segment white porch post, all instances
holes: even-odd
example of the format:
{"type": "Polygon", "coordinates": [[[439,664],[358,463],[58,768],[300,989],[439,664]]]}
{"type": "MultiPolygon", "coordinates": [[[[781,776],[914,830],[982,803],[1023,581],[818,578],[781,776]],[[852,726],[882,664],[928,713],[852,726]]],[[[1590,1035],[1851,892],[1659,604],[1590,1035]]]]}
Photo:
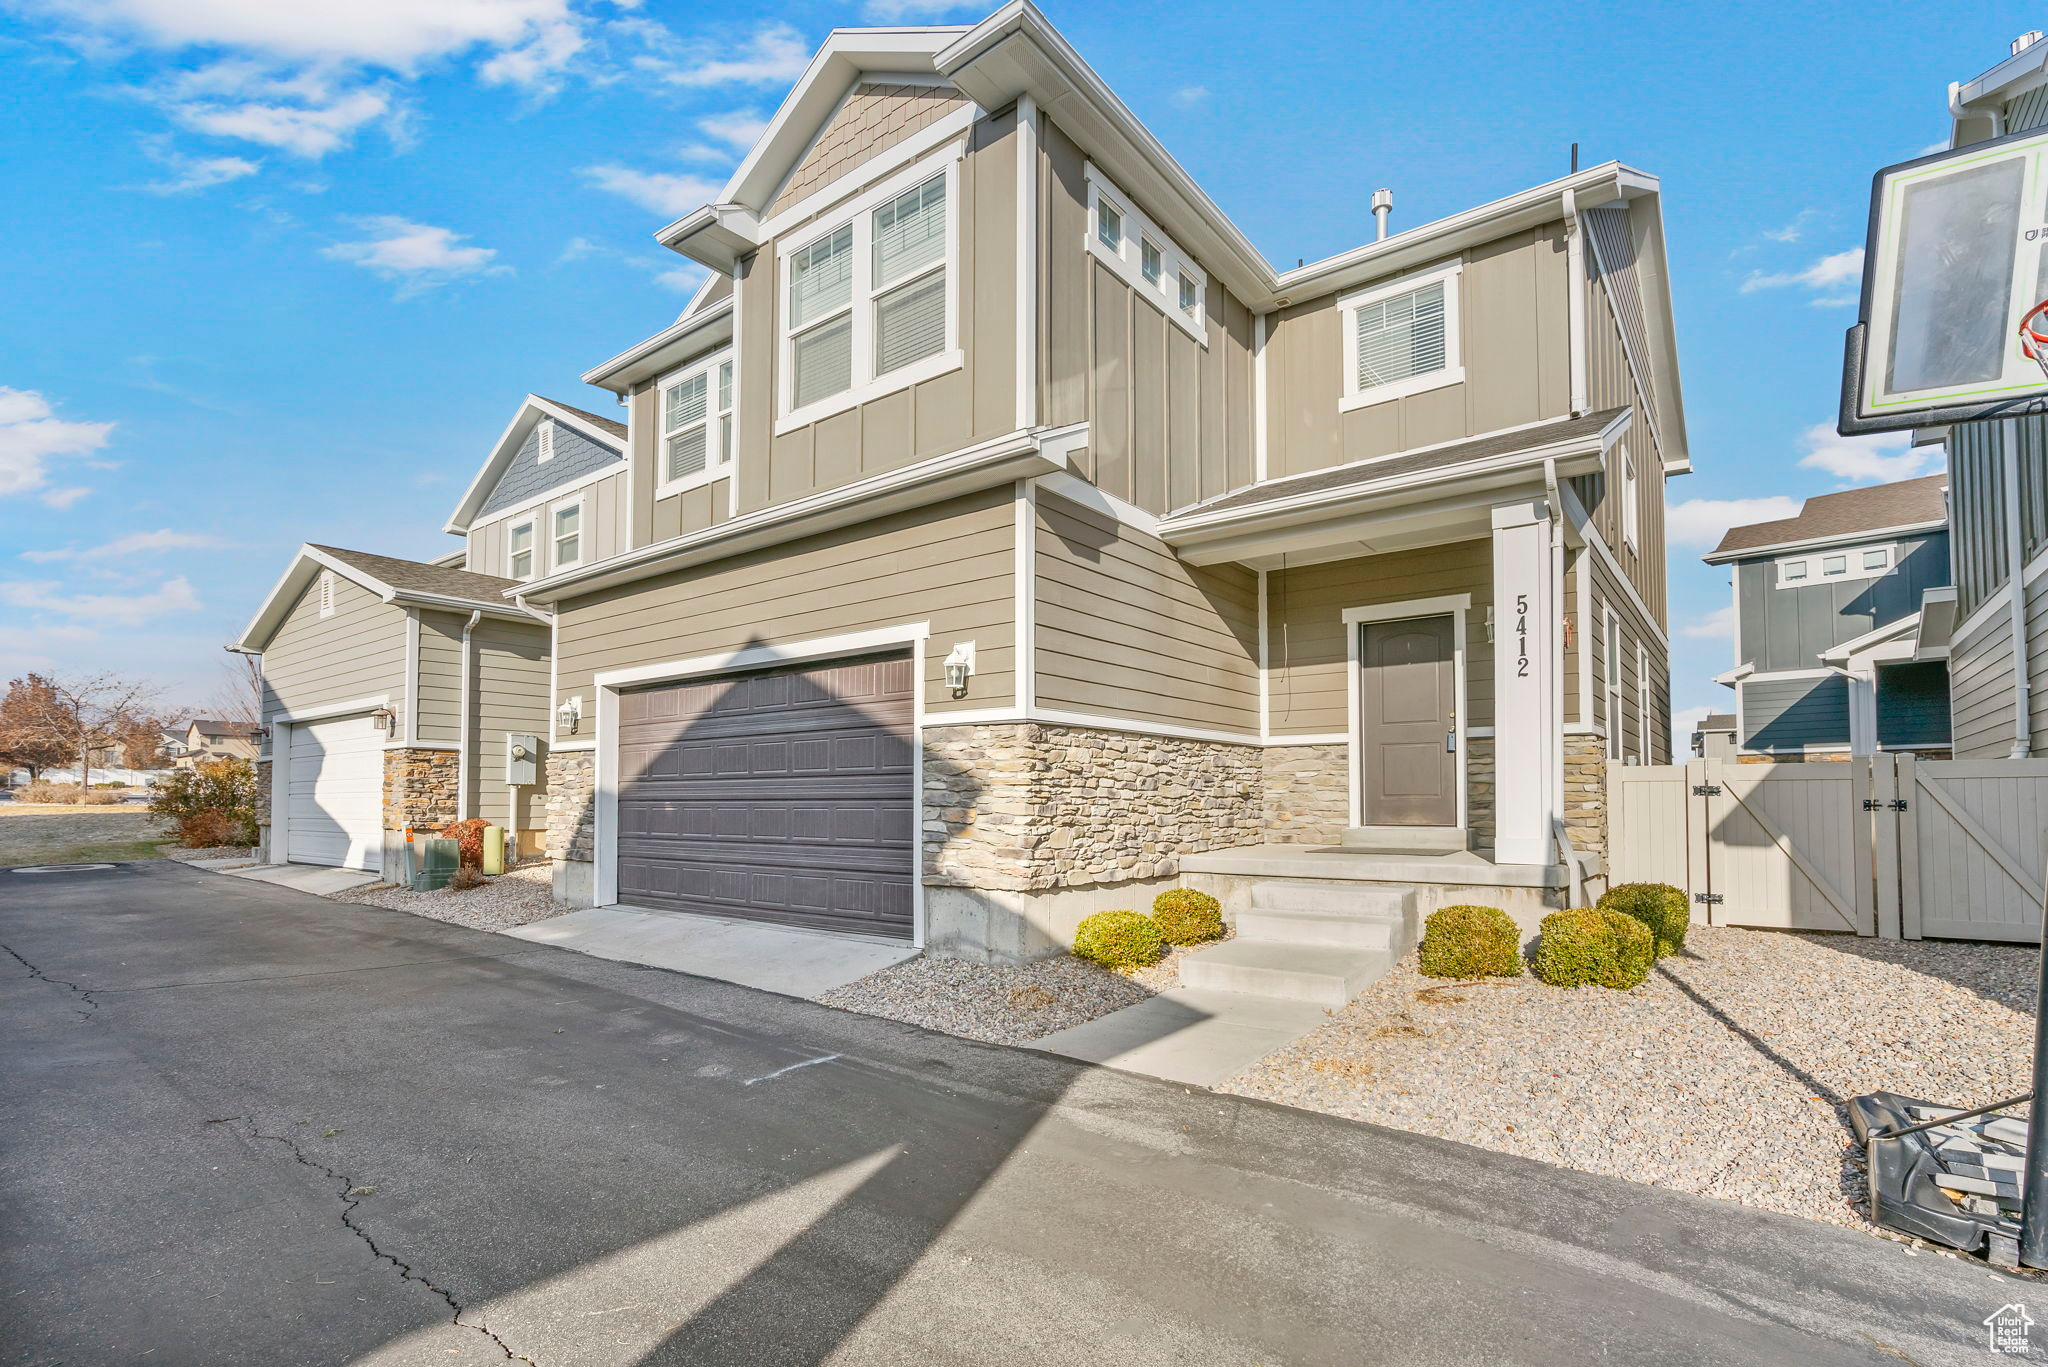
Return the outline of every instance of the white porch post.
{"type": "Polygon", "coordinates": [[[1876,726],[1876,683],[1874,666],[1866,666],[1869,672],[1855,672],[1848,675],[1846,688],[1848,700],[1852,756],[1867,756],[1875,754],[1877,749],[1876,726]]]}
{"type": "Polygon", "coordinates": [[[1492,511],[1494,614],[1495,860],[1504,864],[1549,864],[1557,862],[1553,832],[1562,770],[1562,740],[1557,723],[1561,686],[1558,645],[1562,605],[1550,550],[1550,511],[1544,499],[1495,506],[1492,511]]]}

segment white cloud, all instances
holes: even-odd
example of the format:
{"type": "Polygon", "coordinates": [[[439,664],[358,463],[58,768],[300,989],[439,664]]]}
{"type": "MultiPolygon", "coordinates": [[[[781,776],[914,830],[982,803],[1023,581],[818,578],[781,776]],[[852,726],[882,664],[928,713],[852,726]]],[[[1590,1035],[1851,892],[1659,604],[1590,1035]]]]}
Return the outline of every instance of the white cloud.
{"type": "Polygon", "coordinates": [[[144,139],[144,153],[171,172],[170,180],[134,187],[149,193],[164,195],[180,194],[213,187],[256,174],[260,169],[260,163],[233,156],[193,157],[179,153],[171,144],[168,136],[160,135],[144,139]]]}
{"type": "Polygon", "coordinates": [[[582,174],[599,188],[621,196],[642,207],[673,219],[690,212],[714,200],[723,188],[723,183],[687,173],[645,172],[614,165],[584,167],[582,174]]]}
{"type": "Polygon", "coordinates": [[[1695,706],[1674,711],[1672,718],[1672,735],[1676,746],[1689,745],[1692,732],[1716,709],[1704,706],[1695,706]]]}
{"type": "Polygon", "coordinates": [[[693,265],[679,265],[656,273],[655,280],[658,285],[683,294],[693,294],[702,284],[708,273],[704,268],[693,265]]]}
{"type": "Polygon", "coordinates": [[[1801,270],[1779,273],[1754,272],[1743,281],[1739,290],[1746,294],[1761,290],[1796,286],[1819,291],[1834,291],[1845,285],[1860,284],[1864,259],[1864,249],[1859,247],[1824,256],[1801,270]]]}
{"type": "Polygon", "coordinates": [[[401,298],[470,275],[507,273],[510,267],[492,265],[497,249],[461,244],[464,235],[445,228],[415,223],[394,214],[356,220],[371,235],[362,241],[339,243],[322,249],[323,256],[366,268],[383,278],[401,282],[401,298]]]}
{"type": "Polygon", "coordinates": [[[1911,447],[1911,433],[1901,432],[1849,437],[1840,436],[1832,422],[1810,426],[1801,436],[1807,449],[1798,462],[1801,467],[1820,470],[1846,485],[1891,482],[1927,474],[1940,467],[1944,457],[1940,446],[1911,447]]]}
{"type": "Polygon", "coordinates": [[[90,560],[139,554],[165,550],[211,548],[225,544],[219,538],[209,535],[162,529],[157,531],[128,534],[91,549],[59,549],[22,552],[21,558],[38,564],[74,559],[90,560]]]}
{"type": "Polygon", "coordinates": [[[398,113],[393,96],[381,88],[359,87],[296,103],[273,100],[179,102],[170,106],[171,115],[190,130],[212,136],[236,139],[282,150],[307,159],[317,159],[346,145],[359,128],[379,120],[396,120],[398,113]]]}
{"type": "Polygon", "coordinates": [[[1801,211],[1780,228],[1764,230],[1761,235],[1766,240],[1781,243],[1791,243],[1801,240],[1806,230],[1819,215],[1819,210],[1808,208],[1801,211]]]}
{"type": "Polygon", "coordinates": [[[1716,544],[1730,527],[1787,518],[1797,515],[1802,506],[1801,500],[1782,495],[1720,500],[1695,498],[1667,505],[1667,536],[1674,544],[1695,547],[1710,547],[1716,544]]]}
{"type": "Polygon", "coordinates": [[[93,629],[79,626],[56,624],[31,627],[0,626],[0,678],[14,677],[29,670],[47,671],[58,667],[57,657],[47,652],[59,647],[98,639],[99,633],[93,629]]]}
{"type": "Polygon", "coordinates": [[[1685,624],[1679,633],[1685,637],[1697,639],[1731,639],[1734,627],[1734,608],[1732,604],[1711,611],[1685,624]]]}
{"type": "Polygon", "coordinates": [[[115,424],[108,422],[73,422],[56,417],[53,407],[38,391],[0,387],[0,497],[37,493],[52,507],[69,507],[88,490],[50,488],[50,464],[57,459],[87,457],[103,448],[115,424]]]}
{"type": "Polygon", "coordinates": [[[532,39],[521,46],[498,53],[478,66],[478,76],[486,84],[517,86],[538,93],[552,93],[559,88],[561,74],[571,60],[586,47],[587,41],[581,27],[573,21],[555,21],[543,24],[532,39]]]}
{"type": "Polygon", "coordinates": [[[281,3],[277,0],[68,0],[43,5],[76,27],[158,48],[217,47],[247,50],[287,61],[372,64],[403,71],[424,60],[480,46],[501,49],[516,48],[545,26],[563,22],[569,14],[568,0],[350,0],[347,4],[281,3]]]}
{"type": "Polygon", "coordinates": [[[809,46],[792,26],[778,22],[761,28],[737,50],[725,55],[703,51],[681,61],[652,57],[643,59],[642,65],[670,84],[695,87],[729,84],[777,84],[791,82],[805,70],[811,54],[809,46]]]}
{"type": "Polygon", "coordinates": [[[1169,97],[1172,103],[1182,108],[1192,108],[1206,101],[1211,93],[1206,87],[1199,85],[1188,85],[1177,90],[1169,97]]]}
{"type": "Polygon", "coordinates": [[[710,116],[697,120],[698,128],[737,155],[742,156],[749,152],[767,128],[769,120],[756,112],[742,110],[710,116]]]}
{"type": "Polygon", "coordinates": [[[22,581],[0,582],[0,601],[16,607],[101,625],[139,626],[170,614],[197,610],[201,604],[189,581],[182,576],[167,580],[153,590],[132,594],[65,594],[54,581],[22,581]]]}
{"type": "Polygon", "coordinates": [[[963,10],[983,12],[989,8],[983,0],[868,0],[863,11],[864,17],[872,21],[893,23],[908,19],[930,19],[963,10]]]}

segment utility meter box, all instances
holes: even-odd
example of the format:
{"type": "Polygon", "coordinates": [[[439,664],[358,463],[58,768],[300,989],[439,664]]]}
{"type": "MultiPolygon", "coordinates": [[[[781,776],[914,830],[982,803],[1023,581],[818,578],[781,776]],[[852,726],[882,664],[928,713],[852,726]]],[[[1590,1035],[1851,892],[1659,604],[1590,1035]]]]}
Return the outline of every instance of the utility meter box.
{"type": "Polygon", "coordinates": [[[538,758],[539,738],[533,734],[508,733],[506,737],[506,782],[512,785],[533,785],[539,782],[538,758]]]}

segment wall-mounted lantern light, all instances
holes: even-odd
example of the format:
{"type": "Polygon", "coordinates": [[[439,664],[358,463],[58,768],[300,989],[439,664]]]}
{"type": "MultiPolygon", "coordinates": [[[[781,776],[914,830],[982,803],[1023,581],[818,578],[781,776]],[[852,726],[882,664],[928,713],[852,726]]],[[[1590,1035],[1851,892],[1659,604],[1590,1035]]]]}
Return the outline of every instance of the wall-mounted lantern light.
{"type": "Polygon", "coordinates": [[[975,671],[975,642],[968,641],[954,644],[944,663],[946,683],[954,698],[965,697],[969,679],[975,671]]]}
{"type": "Polygon", "coordinates": [[[565,700],[558,706],[557,715],[558,729],[572,735],[577,733],[582,715],[582,707],[580,695],[565,700]]]}
{"type": "Polygon", "coordinates": [[[396,713],[388,707],[380,707],[371,713],[371,718],[373,722],[383,733],[388,740],[395,734],[396,713]]]}

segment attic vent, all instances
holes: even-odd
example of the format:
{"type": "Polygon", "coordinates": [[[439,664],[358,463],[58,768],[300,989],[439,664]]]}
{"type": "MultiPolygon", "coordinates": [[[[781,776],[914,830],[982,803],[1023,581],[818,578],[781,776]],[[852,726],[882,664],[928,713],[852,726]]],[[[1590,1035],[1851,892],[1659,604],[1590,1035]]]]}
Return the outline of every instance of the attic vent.
{"type": "Polygon", "coordinates": [[[555,453],[555,423],[550,419],[545,419],[538,425],[537,434],[538,462],[544,463],[551,460],[555,453]]]}
{"type": "Polygon", "coordinates": [[[334,576],[332,571],[323,571],[320,577],[318,590],[319,616],[323,618],[331,616],[334,611],[334,576]]]}

